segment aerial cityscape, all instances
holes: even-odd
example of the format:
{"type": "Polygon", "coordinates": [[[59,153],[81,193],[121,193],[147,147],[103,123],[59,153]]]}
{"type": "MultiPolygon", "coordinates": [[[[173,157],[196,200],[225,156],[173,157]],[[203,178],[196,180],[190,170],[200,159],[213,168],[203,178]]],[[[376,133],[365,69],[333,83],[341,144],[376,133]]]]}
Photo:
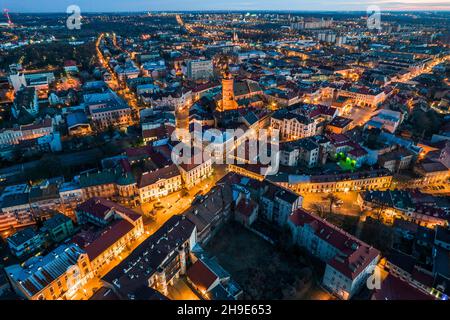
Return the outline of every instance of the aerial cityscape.
{"type": "MultiPolygon", "coordinates": [[[[289,1],[234,1],[215,3],[211,1],[113,1],[1,1],[0,46],[0,300],[206,300],[211,301],[336,300],[448,300],[450,289],[450,10],[449,1],[362,1],[358,5],[338,0],[304,3],[289,1]]],[[[247,314],[270,314],[269,304],[241,311],[247,314]]]]}

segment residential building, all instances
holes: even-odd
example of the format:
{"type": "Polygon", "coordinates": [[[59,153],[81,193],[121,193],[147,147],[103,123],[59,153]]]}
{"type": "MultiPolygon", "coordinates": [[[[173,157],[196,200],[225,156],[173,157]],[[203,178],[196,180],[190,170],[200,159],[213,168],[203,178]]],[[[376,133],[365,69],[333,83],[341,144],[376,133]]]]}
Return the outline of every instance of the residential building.
{"type": "Polygon", "coordinates": [[[68,238],[74,234],[75,228],[72,220],[68,217],[60,213],[56,213],[53,217],[44,221],[42,227],[40,231],[45,234],[48,239],[52,241],[57,243],[62,241],[68,238]]]}
{"type": "Polygon", "coordinates": [[[211,60],[189,60],[187,63],[187,76],[189,79],[196,80],[203,79],[207,80],[213,76],[213,64],[211,60]]]}
{"type": "Polygon", "coordinates": [[[269,128],[279,130],[280,134],[280,139],[287,140],[295,140],[312,136],[316,135],[316,123],[312,119],[300,114],[292,112],[287,112],[285,109],[278,110],[272,115],[269,128]]]}
{"type": "Polygon", "coordinates": [[[118,257],[124,250],[133,245],[135,241],[141,237],[144,231],[142,216],[132,210],[105,199],[99,198],[93,198],[77,206],[76,212],[79,224],[91,224],[101,228],[100,233],[91,234],[88,232],[84,233],[82,232],[75,236],[73,240],[77,244],[84,249],[90,261],[93,274],[99,274],[106,265],[118,257]]]}
{"type": "Polygon", "coordinates": [[[190,254],[196,243],[196,226],[184,216],[180,215],[176,215],[172,217],[153,234],[143,242],[125,259],[116,267],[102,278],[114,290],[126,297],[132,297],[136,295],[138,291],[149,287],[157,290],[164,295],[168,295],[168,286],[172,285],[180,276],[186,274],[187,269],[187,265],[190,260],[190,254]]]}
{"type": "Polygon", "coordinates": [[[345,300],[349,299],[357,293],[366,283],[367,278],[372,274],[374,269],[378,262],[380,255],[379,251],[326,221],[302,209],[299,209],[289,217],[288,224],[292,233],[294,243],[302,247],[310,253],[326,263],[325,271],[322,282],[325,287],[338,297],[345,300]]]}
{"type": "Polygon", "coordinates": [[[6,267],[5,270],[15,292],[20,296],[29,300],[46,300],[69,299],[89,281],[92,277],[89,259],[86,253],[75,244],[64,244],[59,246],[48,254],[44,256],[36,256],[31,258],[21,265],[14,265],[6,267]]]}
{"type": "Polygon", "coordinates": [[[36,231],[34,227],[28,227],[24,229],[17,232],[11,236],[7,238],[7,242],[9,247],[11,251],[16,257],[21,258],[29,256],[37,252],[43,248],[45,244],[46,239],[42,233],[36,231]]]}
{"type": "Polygon", "coordinates": [[[174,192],[179,191],[182,187],[182,180],[180,172],[178,168],[175,164],[173,164],[163,168],[148,172],[143,173],[138,181],[137,186],[139,194],[140,203],[145,203],[150,201],[156,199],[166,196],[174,192]]]}
{"type": "Polygon", "coordinates": [[[211,176],[212,172],[212,159],[208,157],[208,159],[201,155],[202,161],[201,163],[196,163],[198,159],[194,156],[186,163],[181,163],[179,166],[180,173],[186,188],[189,189],[195,185],[211,176]]]}
{"type": "Polygon", "coordinates": [[[250,227],[256,220],[258,216],[259,206],[254,200],[245,197],[241,197],[237,202],[234,212],[234,220],[242,224],[247,227],[250,227]]]}

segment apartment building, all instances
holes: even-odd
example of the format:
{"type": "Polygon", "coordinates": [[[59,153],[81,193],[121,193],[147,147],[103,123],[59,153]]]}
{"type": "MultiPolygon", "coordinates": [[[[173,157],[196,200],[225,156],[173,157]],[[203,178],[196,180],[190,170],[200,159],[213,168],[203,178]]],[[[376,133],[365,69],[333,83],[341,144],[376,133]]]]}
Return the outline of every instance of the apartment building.
{"type": "Polygon", "coordinates": [[[379,251],[326,221],[302,209],[298,209],[295,213],[290,216],[288,221],[288,225],[292,233],[293,242],[306,250],[310,253],[326,263],[325,273],[321,284],[338,297],[345,300],[349,299],[362,288],[368,278],[372,273],[379,259],[380,255],[379,251]]]}
{"type": "Polygon", "coordinates": [[[213,64],[211,60],[189,60],[187,63],[187,77],[192,80],[207,79],[211,78],[213,75],[213,64]]]}
{"type": "Polygon", "coordinates": [[[132,245],[144,232],[142,216],[132,210],[111,201],[101,198],[92,198],[83,203],[78,206],[76,211],[78,223],[82,225],[90,224],[102,228],[97,232],[80,232],[72,240],[85,250],[90,262],[93,274],[99,274],[102,270],[102,268],[120,255],[127,247],[132,245]]]}
{"type": "Polygon", "coordinates": [[[92,274],[88,257],[85,251],[75,244],[64,244],[59,246],[48,254],[44,256],[36,256],[31,258],[21,265],[17,264],[6,267],[5,271],[15,292],[20,296],[29,300],[46,300],[69,299],[92,278],[92,274]]]}
{"type": "Polygon", "coordinates": [[[187,264],[190,260],[190,254],[196,243],[196,226],[184,216],[180,215],[176,215],[172,217],[153,234],[143,242],[125,259],[116,267],[103,277],[103,281],[107,283],[109,287],[124,297],[133,298],[140,290],[144,290],[150,287],[165,295],[168,295],[168,286],[172,285],[176,279],[185,274],[187,264]]]}
{"type": "Polygon", "coordinates": [[[316,135],[316,123],[312,119],[305,116],[304,115],[286,111],[285,109],[281,109],[276,111],[272,116],[270,120],[270,129],[276,129],[280,131],[280,139],[285,140],[295,140],[312,136],[316,135]]]}
{"type": "Polygon", "coordinates": [[[163,168],[148,172],[143,173],[138,181],[137,185],[139,196],[140,203],[145,203],[155,199],[161,198],[179,190],[182,188],[182,180],[180,172],[175,164],[173,164],[163,168]]]}

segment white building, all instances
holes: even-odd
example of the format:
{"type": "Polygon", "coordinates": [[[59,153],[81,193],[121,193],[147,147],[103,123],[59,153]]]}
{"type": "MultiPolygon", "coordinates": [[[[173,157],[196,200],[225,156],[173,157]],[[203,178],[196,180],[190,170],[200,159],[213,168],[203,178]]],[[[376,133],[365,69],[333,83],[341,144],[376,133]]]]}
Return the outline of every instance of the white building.
{"type": "Polygon", "coordinates": [[[179,165],[181,176],[187,189],[193,188],[192,187],[211,176],[212,172],[212,158],[204,159],[203,158],[203,162],[199,164],[195,163],[195,157],[192,157],[189,164],[183,163],[179,165]]]}
{"type": "Polygon", "coordinates": [[[142,174],[139,180],[137,185],[140,199],[140,203],[145,203],[158,198],[166,196],[181,189],[182,187],[182,179],[179,171],[176,165],[172,164],[172,165],[150,172],[146,172],[142,174]]]}
{"type": "Polygon", "coordinates": [[[193,80],[206,79],[210,79],[213,75],[213,64],[211,60],[190,60],[187,64],[187,77],[193,80]]]}
{"type": "Polygon", "coordinates": [[[291,112],[287,112],[283,109],[279,110],[272,115],[270,125],[272,129],[277,129],[280,131],[281,139],[286,140],[295,140],[312,136],[316,135],[316,123],[312,119],[300,114],[298,114],[291,112]]]}

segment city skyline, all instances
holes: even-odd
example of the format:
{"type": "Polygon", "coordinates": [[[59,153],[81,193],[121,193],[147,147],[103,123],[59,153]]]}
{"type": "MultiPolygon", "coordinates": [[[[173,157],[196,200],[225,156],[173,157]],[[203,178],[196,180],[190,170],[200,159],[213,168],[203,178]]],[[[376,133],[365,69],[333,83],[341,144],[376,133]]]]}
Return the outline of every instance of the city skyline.
{"type": "Polygon", "coordinates": [[[359,1],[343,0],[331,1],[327,0],[313,1],[302,1],[284,0],[275,2],[271,0],[256,1],[254,0],[231,0],[224,3],[209,1],[200,1],[188,0],[181,2],[174,0],[161,1],[135,0],[124,3],[120,1],[109,1],[101,0],[94,2],[83,0],[74,1],[72,0],[60,0],[56,6],[53,0],[43,0],[38,3],[27,0],[19,2],[8,0],[1,0],[0,4],[3,8],[7,8],[12,12],[35,13],[60,13],[65,12],[67,7],[71,5],[77,5],[85,12],[131,12],[154,11],[243,11],[260,11],[264,10],[271,11],[366,11],[369,6],[374,5],[378,5],[381,10],[390,11],[446,11],[450,10],[450,6],[447,1],[439,0],[424,1],[412,0],[400,0],[396,1],[388,0],[367,0],[359,1]]]}

